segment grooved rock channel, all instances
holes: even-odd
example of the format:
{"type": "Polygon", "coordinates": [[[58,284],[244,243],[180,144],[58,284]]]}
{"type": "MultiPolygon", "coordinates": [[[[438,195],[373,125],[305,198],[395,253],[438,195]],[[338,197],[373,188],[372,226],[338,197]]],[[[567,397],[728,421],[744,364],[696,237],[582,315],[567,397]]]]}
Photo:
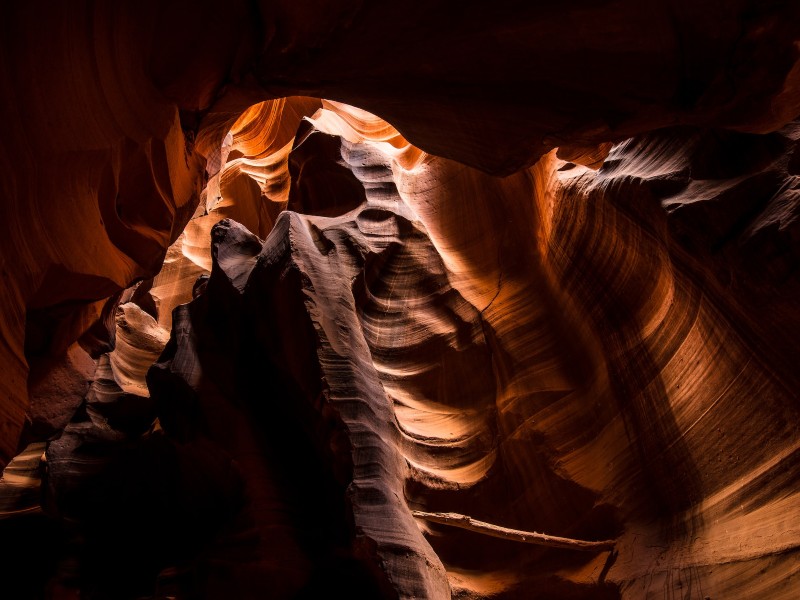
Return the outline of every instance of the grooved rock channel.
{"type": "Polygon", "coordinates": [[[9,4],[0,23],[0,275],[0,598],[109,599],[406,598],[493,600],[797,599],[800,588],[800,371],[800,45],[800,4],[787,2],[589,2],[397,3],[268,1],[184,2],[9,4]]]}

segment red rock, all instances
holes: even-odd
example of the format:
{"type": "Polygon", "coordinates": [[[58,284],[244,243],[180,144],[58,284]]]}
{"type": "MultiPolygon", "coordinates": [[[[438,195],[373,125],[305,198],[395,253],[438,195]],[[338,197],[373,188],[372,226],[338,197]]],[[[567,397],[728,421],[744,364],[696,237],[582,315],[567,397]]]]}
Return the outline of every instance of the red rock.
{"type": "Polygon", "coordinates": [[[269,3],[155,3],[8,7],[0,42],[2,217],[0,244],[0,464],[13,460],[0,487],[2,550],[12,553],[41,536],[36,562],[1,559],[5,595],[27,597],[54,591],[100,597],[212,597],[639,598],[667,596],[794,598],[797,498],[798,227],[799,7],[788,3],[637,3],[546,5],[539,3],[312,3],[280,1],[269,3]],[[412,510],[459,513],[507,528],[592,540],[615,539],[615,553],[586,554],[510,542],[413,518],[412,510]],[[44,466],[33,440],[49,439],[44,466]]]}

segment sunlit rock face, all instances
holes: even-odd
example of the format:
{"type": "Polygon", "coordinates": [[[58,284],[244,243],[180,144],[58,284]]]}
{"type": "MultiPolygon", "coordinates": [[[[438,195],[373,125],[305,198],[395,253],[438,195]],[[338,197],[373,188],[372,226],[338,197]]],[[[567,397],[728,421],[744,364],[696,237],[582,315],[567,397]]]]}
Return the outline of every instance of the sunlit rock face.
{"type": "MultiPolygon", "coordinates": [[[[173,348],[151,374],[151,386],[163,405],[162,421],[233,454],[244,452],[213,416],[232,410],[252,434],[276,444],[260,414],[275,403],[293,406],[280,422],[316,442],[315,466],[335,482],[324,493],[339,496],[354,526],[341,544],[366,566],[373,560],[399,596],[637,598],[692,589],[711,597],[748,597],[757,570],[759,593],[770,598],[792,598],[795,583],[787,562],[798,542],[792,525],[800,508],[793,482],[798,471],[796,377],[789,359],[797,332],[797,278],[790,266],[796,261],[793,158],[797,135],[794,124],[770,137],[681,128],[641,136],[614,147],[598,172],[549,156],[528,170],[502,180],[418,151],[380,119],[342,104],[328,103],[311,120],[320,132],[342,136],[338,167],[348,167],[365,191],[360,205],[345,214],[333,207],[360,200],[332,167],[317,169],[314,189],[329,188],[333,217],[285,213],[264,243],[231,221],[217,226],[214,235],[215,266],[205,293],[184,311],[173,348]],[[406,550],[405,561],[431,552],[408,533],[409,509],[468,514],[485,521],[583,539],[618,538],[615,552],[589,554],[522,546],[432,524],[418,523],[446,573],[450,592],[416,574],[413,589],[403,577],[414,570],[383,547],[388,539],[406,550]],[[752,271],[752,245],[775,249],[752,271]],[[687,209],[707,215],[709,225],[688,228],[687,209]],[[282,381],[278,395],[260,390],[266,364],[270,381],[282,381]],[[397,491],[400,480],[405,503],[397,507],[384,486],[397,491]],[[363,538],[371,540],[375,555],[359,554],[363,538]],[[761,317],[756,307],[767,304],[774,315],[761,317]]],[[[295,456],[275,451],[284,470],[295,456]]],[[[314,510],[289,500],[282,500],[299,512],[314,510]]]]}
{"type": "Polygon", "coordinates": [[[798,101],[796,5],[735,2],[717,8],[675,2],[656,8],[630,3],[547,7],[498,1],[479,10],[438,1],[419,6],[341,2],[310,10],[301,2],[217,5],[57,6],[46,19],[33,7],[13,6],[2,39],[3,193],[0,460],[10,463],[0,484],[1,571],[10,597],[159,598],[163,597],[688,598],[795,598],[797,586],[797,341],[800,331],[798,265],[798,101]],[[615,551],[576,552],[513,542],[426,521],[413,511],[461,513],[496,525],[583,540],[614,540],[615,551]]]}
{"type": "MultiPolygon", "coordinates": [[[[365,108],[389,120],[420,148],[496,174],[512,174],[557,147],[563,158],[598,165],[611,141],[678,123],[764,133],[783,126],[800,112],[797,39],[800,5],[740,0],[713,7],[675,1],[655,7],[627,0],[598,6],[592,3],[553,6],[505,0],[478,8],[442,0],[416,5],[339,0],[322,7],[294,0],[220,5],[204,0],[188,8],[176,2],[58,5],[43,15],[36,5],[9,6],[2,44],[3,140],[4,274],[2,328],[3,402],[0,412],[0,461],[5,463],[34,436],[22,435],[28,407],[27,378],[29,365],[45,354],[61,354],[100,319],[109,323],[115,302],[106,300],[140,279],[152,278],[198,205],[206,181],[219,174],[207,206],[224,187],[255,198],[262,195],[239,174],[255,156],[242,150],[242,163],[227,175],[218,172],[226,135],[242,112],[257,102],[293,95],[331,98],[365,108]]],[[[275,216],[243,201],[241,210],[265,225],[275,216]]],[[[83,343],[95,356],[109,349],[95,330],[83,343]]],[[[266,121],[281,114],[280,107],[267,112],[266,121]]],[[[291,110],[308,115],[309,103],[291,110]]],[[[254,167],[269,172],[275,164],[254,167]]]]}
{"type": "MultiPolygon", "coordinates": [[[[790,598],[796,588],[782,555],[798,545],[791,525],[799,505],[791,473],[797,473],[797,379],[791,359],[798,329],[798,293],[795,267],[797,259],[796,183],[790,162],[798,139],[794,124],[774,135],[755,136],[707,131],[669,130],[636,138],[615,147],[597,174],[563,166],[556,172],[555,199],[545,255],[562,288],[598,337],[617,414],[608,422],[597,414],[591,427],[605,427],[587,447],[607,457],[606,482],[628,512],[626,532],[619,540],[619,560],[610,574],[634,578],[622,586],[623,596],[638,597],[660,590],[700,590],[708,597],[747,597],[754,590],[768,598],[790,598]],[[644,521],[654,517],[659,524],[657,551],[626,559],[625,554],[650,535],[644,521]],[[632,470],[603,441],[618,426],[624,427],[632,470]],[[597,233],[603,225],[614,232],[613,241],[597,233]],[[751,579],[751,569],[759,572],[757,586],[751,579]],[[741,568],[718,567],[733,562],[741,568]]],[[[572,446],[565,464],[596,466],[596,453],[582,459],[572,446]]]]}

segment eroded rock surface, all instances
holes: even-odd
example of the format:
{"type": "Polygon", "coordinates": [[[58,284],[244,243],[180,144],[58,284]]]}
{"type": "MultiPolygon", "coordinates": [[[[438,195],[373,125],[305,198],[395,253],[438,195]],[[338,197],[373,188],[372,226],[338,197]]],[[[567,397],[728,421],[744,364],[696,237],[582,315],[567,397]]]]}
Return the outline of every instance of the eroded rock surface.
{"type": "MultiPolygon", "coordinates": [[[[268,437],[258,419],[260,402],[292,404],[294,426],[317,447],[316,467],[336,482],[325,493],[341,499],[352,519],[342,531],[344,548],[379,572],[401,597],[448,595],[417,573],[414,587],[396,574],[410,571],[382,546],[389,538],[415,556],[427,556],[407,533],[407,510],[454,511],[511,527],[587,539],[618,538],[614,554],[588,555],[516,545],[420,521],[457,597],[643,597],[657,589],[701,588],[712,597],[748,589],[749,568],[762,570],[762,589],[771,598],[791,597],[793,587],[782,557],[798,544],[788,523],[798,505],[792,485],[797,427],[793,371],[767,343],[785,344],[795,327],[796,275],[776,279],[764,271],[762,286],[732,286],[722,273],[744,273],[736,254],[762,222],[771,222],[777,204],[788,227],[795,217],[784,199],[792,183],[793,126],[773,136],[776,152],[764,155],[760,136],[680,129],[644,136],[614,147],[599,172],[549,157],[530,170],[502,180],[417,151],[377,118],[341,105],[329,104],[311,120],[325,131],[341,135],[341,158],[306,174],[319,178],[313,189],[331,189],[330,210],[353,201],[334,166],[346,167],[363,186],[365,198],[357,209],[332,217],[284,213],[264,244],[232,221],[215,228],[215,266],[205,294],[184,310],[173,353],[151,376],[166,409],[165,429],[217,441],[245,425],[257,437],[268,437]],[[681,205],[704,202],[712,215],[724,192],[745,185],[750,177],[760,177],[762,200],[728,236],[731,251],[708,245],[708,227],[688,235],[677,220],[681,205]],[[783,331],[772,333],[766,320],[742,318],[765,300],[784,313],[783,331]],[[737,163],[711,167],[719,138],[750,152],[737,163]],[[279,398],[259,391],[256,365],[270,364],[268,379],[282,381],[279,398]],[[253,416],[229,426],[207,424],[230,405],[253,416]],[[365,503],[360,473],[380,471],[382,484],[365,503]],[[361,535],[374,541],[379,561],[359,553],[361,535]],[[738,547],[747,530],[765,539],[738,547]],[[402,499],[392,508],[383,485],[402,499]],[[374,506],[391,527],[377,527],[374,506]],[[219,357],[219,347],[232,348],[234,359],[219,357]],[[747,566],[740,571],[718,567],[730,562],[747,566]]],[[[791,245],[780,262],[792,262],[791,245]]]]}
{"type": "Polygon", "coordinates": [[[798,5],[780,2],[549,5],[501,1],[479,7],[442,1],[409,4],[334,2],[321,6],[280,2],[90,4],[10,5],[0,27],[1,210],[0,263],[0,464],[9,463],[0,482],[0,596],[69,598],[452,597],[463,598],[795,598],[797,589],[798,357],[800,287],[798,280],[799,154],[798,5]],[[518,544],[413,518],[413,511],[460,513],[503,526],[589,540],[614,539],[615,551],[584,553],[518,544]]]}
{"type": "MultiPolygon", "coordinates": [[[[745,0],[710,6],[674,0],[654,7],[627,0],[599,5],[551,6],[507,0],[470,7],[449,1],[378,5],[342,0],[321,7],[293,0],[253,3],[238,0],[225,6],[204,0],[188,9],[181,2],[58,5],[43,15],[37,6],[10,5],[2,34],[3,144],[3,268],[2,363],[5,367],[0,408],[0,462],[6,463],[29,439],[22,436],[28,402],[26,383],[31,354],[25,347],[41,328],[49,332],[46,349],[59,354],[93,326],[110,296],[158,272],[167,250],[195,211],[207,177],[213,177],[225,136],[242,112],[255,103],[291,95],[326,97],[364,107],[388,119],[420,148],[496,174],[511,174],[559,146],[563,156],[596,165],[610,142],[678,123],[764,133],[780,128],[800,112],[797,38],[800,9],[793,3],[745,0]]],[[[256,199],[261,195],[251,182],[231,174],[224,184],[256,199]]],[[[274,220],[269,210],[243,202],[241,208],[264,223],[274,220]]]]}

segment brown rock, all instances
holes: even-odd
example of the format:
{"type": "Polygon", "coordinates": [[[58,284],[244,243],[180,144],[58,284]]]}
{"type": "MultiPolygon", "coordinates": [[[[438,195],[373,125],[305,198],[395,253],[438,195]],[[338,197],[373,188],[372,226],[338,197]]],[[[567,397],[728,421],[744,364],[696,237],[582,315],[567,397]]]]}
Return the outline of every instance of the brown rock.
{"type": "Polygon", "coordinates": [[[44,588],[84,597],[284,597],[643,598],[658,596],[793,599],[799,503],[797,492],[798,219],[799,7],[785,2],[572,3],[330,2],[210,3],[172,2],[8,6],[0,30],[0,173],[0,273],[0,465],[12,461],[0,484],[2,568],[25,575],[1,578],[10,597],[46,596],[44,588]],[[496,528],[588,540],[616,539],[614,553],[588,554],[525,546],[413,518],[412,514],[460,513],[496,528]],[[34,439],[51,438],[43,465],[34,439]]]}

